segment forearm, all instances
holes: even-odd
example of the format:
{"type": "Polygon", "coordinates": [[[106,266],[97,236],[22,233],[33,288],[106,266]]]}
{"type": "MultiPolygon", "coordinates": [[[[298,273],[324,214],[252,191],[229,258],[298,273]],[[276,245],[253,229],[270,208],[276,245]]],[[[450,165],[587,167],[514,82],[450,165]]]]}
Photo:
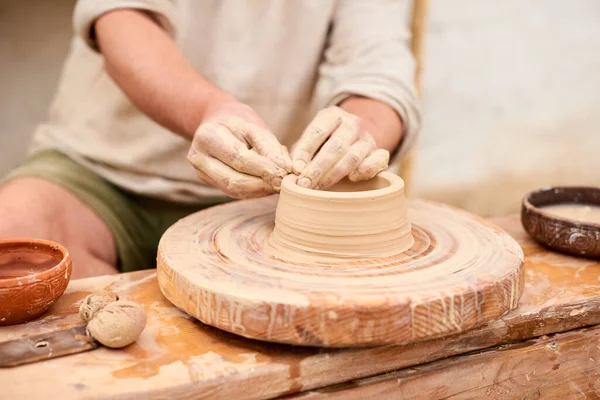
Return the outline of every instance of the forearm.
{"type": "Polygon", "coordinates": [[[208,103],[218,98],[229,99],[228,95],[202,77],[188,62],[170,37],[147,15],[137,11],[124,9],[110,12],[100,17],[95,24],[95,31],[100,50],[104,57],[106,71],[136,106],[153,120],[176,133],[191,139],[200,123],[208,103]]]}
{"type": "Polygon", "coordinates": [[[375,140],[378,148],[384,149],[393,152],[399,144],[402,137],[403,127],[402,121],[396,112],[389,106],[379,101],[359,96],[351,96],[345,100],[340,104],[340,108],[359,117],[365,122],[367,130],[375,140]]]}

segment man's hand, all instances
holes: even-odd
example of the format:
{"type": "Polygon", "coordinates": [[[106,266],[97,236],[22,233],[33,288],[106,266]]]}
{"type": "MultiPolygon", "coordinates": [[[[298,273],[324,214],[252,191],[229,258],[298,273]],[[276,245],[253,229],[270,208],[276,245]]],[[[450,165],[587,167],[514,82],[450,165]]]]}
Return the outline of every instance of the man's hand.
{"type": "Polygon", "coordinates": [[[240,103],[204,78],[190,64],[173,41],[151,18],[139,11],[127,9],[118,9],[105,14],[98,19],[95,28],[100,49],[104,57],[107,71],[134,104],[155,121],[183,137],[193,139],[188,158],[197,171],[200,178],[234,198],[260,197],[279,191],[282,178],[292,171],[291,160],[287,152],[250,107],[240,103]]]}
{"type": "Polygon", "coordinates": [[[199,177],[211,185],[221,190],[227,195],[234,198],[251,198],[262,197],[279,191],[283,177],[292,172],[292,163],[286,148],[280,144],[274,135],[255,112],[248,106],[231,99],[207,107],[201,124],[196,131],[187,158],[196,169],[199,177]]]}
{"type": "Polygon", "coordinates": [[[297,184],[303,187],[317,189],[327,189],[347,176],[352,181],[368,180],[387,168],[389,161],[389,152],[384,149],[378,149],[373,136],[368,132],[366,123],[356,115],[349,113],[338,107],[334,106],[321,110],[306,129],[293,150],[293,165],[294,171],[299,177],[297,184]]]}

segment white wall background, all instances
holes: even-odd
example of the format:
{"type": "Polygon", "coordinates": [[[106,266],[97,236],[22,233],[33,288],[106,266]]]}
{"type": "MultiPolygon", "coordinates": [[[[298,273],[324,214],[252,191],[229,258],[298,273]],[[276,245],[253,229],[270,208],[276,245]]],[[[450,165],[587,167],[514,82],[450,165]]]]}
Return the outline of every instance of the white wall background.
{"type": "Polygon", "coordinates": [[[44,118],[60,73],[62,61],[67,54],[71,32],[70,19],[75,0],[0,0],[0,176],[22,159],[25,153],[29,139],[36,125],[44,118]]]}
{"type": "Polygon", "coordinates": [[[539,186],[566,184],[592,184],[600,187],[600,0],[502,0],[432,0],[431,5],[424,77],[424,107],[425,117],[416,178],[417,195],[451,203],[485,215],[517,211],[521,198],[526,192],[539,186]]]}
{"type": "MultiPolygon", "coordinates": [[[[485,215],[494,215],[517,211],[521,197],[530,189],[551,184],[591,184],[600,186],[600,0],[451,0],[431,0],[424,69],[424,105],[425,119],[419,151],[415,182],[415,195],[452,204],[485,215]]],[[[4,173],[23,157],[29,137],[37,123],[44,118],[69,43],[72,0],[0,0],[0,174],[4,173]]]]}

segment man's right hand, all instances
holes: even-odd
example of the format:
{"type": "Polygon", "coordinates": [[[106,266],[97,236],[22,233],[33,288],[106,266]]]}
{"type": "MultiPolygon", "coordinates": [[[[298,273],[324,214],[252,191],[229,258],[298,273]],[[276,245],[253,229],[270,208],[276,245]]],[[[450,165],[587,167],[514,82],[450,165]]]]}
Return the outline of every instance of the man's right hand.
{"type": "Polygon", "coordinates": [[[207,80],[193,68],[175,43],[157,23],[142,12],[130,9],[119,9],[104,14],[94,23],[99,48],[104,57],[107,72],[138,108],[156,122],[185,138],[193,139],[188,158],[198,172],[200,178],[234,198],[262,197],[279,191],[282,178],[292,171],[292,163],[287,151],[278,141],[262,120],[250,107],[240,103],[207,80]]]}
{"type": "Polygon", "coordinates": [[[196,131],[187,158],[197,171],[199,178],[222,191],[228,196],[239,199],[263,197],[280,191],[282,179],[292,171],[292,162],[286,147],[281,145],[259,116],[248,106],[231,99],[223,101],[213,101],[206,108],[200,125],[196,131]]]}

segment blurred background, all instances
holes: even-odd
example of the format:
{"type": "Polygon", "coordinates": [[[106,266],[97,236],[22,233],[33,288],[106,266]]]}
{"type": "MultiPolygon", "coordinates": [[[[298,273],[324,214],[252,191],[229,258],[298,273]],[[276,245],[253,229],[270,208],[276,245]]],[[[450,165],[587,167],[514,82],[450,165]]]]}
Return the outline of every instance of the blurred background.
{"type": "MultiPolygon", "coordinates": [[[[418,151],[413,195],[440,201],[487,216],[494,216],[519,211],[521,197],[529,190],[548,185],[600,185],[600,0],[452,0],[430,0],[423,69],[424,123],[418,151]]],[[[37,124],[44,119],[67,52],[71,33],[70,21],[74,0],[0,0],[0,175],[4,174],[24,157],[30,136],[37,124]]]]}

